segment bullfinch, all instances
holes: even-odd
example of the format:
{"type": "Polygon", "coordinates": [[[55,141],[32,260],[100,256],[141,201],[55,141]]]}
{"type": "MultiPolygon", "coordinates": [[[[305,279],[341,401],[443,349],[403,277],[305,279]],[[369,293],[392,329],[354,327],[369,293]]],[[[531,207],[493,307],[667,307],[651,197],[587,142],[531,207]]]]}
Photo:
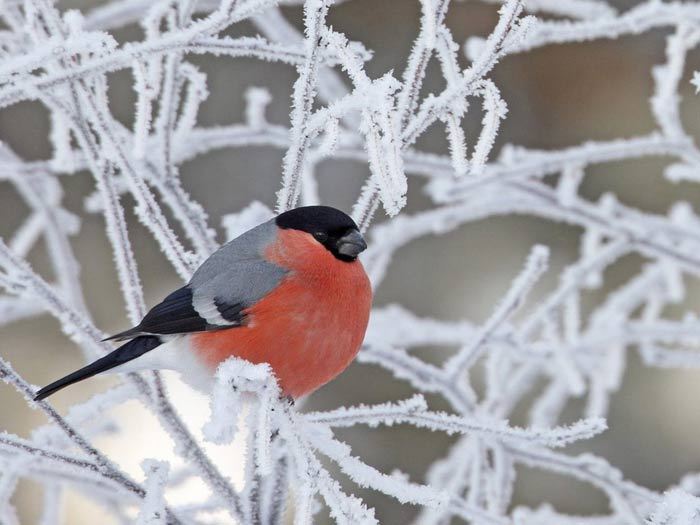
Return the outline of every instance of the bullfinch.
{"type": "Polygon", "coordinates": [[[217,365],[231,356],[270,365],[284,394],[296,398],[310,393],[340,374],[355,357],[362,343],[368,322],[372,296],[370,282],[358,256],[367,246],[354,221],[343,212],[328,206],[307,206],[290,210],[248,231],[219,248],[196,270],[188,284],[174,291],[149,311],[138,325],[106,339],[126,342],[109,354],[39,390],[34,398],[40,400],[67,386],[105,371],[126,372],[154,369],[168,369],[180,372],[184,380],[200,390],[209,391],[217,365]]]}

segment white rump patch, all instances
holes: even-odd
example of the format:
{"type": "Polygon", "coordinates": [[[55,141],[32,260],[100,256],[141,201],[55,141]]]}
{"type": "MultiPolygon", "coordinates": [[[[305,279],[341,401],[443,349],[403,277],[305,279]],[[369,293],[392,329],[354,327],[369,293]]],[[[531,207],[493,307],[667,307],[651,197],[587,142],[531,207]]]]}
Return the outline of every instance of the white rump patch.
{"type": "Polygon", "coordinates": [[[159,346],[128,362],[104,372],[105,373],[127,373],[148,370],[172,370],[180,373],[182,380],[194,388],[208,394],[211,390],[214,380],[214,370],[212,370],[198,358],[196,354],[191,348],[189,336],[160,336],[165,341],[159,346]]]}

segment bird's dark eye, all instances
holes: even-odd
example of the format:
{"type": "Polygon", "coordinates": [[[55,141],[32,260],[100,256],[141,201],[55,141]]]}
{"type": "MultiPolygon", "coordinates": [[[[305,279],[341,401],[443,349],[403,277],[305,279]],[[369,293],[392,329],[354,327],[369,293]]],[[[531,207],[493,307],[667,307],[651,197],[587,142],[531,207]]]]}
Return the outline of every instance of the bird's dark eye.
{"type": "Polygon", "coordinates": [[[327,234],[323,232],[315,232],[313,235],[316,240],[321,243],[327,242],[328,238],[328,234],[327,234]]]}

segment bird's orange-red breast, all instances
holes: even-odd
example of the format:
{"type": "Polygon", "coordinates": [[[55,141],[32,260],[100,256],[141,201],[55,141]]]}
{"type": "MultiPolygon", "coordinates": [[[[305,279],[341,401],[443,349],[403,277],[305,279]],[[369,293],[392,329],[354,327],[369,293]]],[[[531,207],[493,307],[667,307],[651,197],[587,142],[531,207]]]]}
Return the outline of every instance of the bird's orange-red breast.
{"type": "Polygon", "coordinates": [[[266,251],[266,259],[290,271],[278,287],[244,312],[247,321],[243,327],[195,334],[192,340],[193,347],[202,360],[213,368],[232,355],[256,363],[270,363],[283,392],[293,397],[300,397],[316,389],[334,378],[347,367],[359,351],[368,322],[372,296],[370,282],[360,261],[344,262],[335,257],[308,233],[296,230],[281,230],[266,251]]]}
{"type": "Polygon", "coordinates": [[[325,206],[307,206],[288,211],[250,230],[224,245],[203,262],[186,285],[174,291],[149,311],[137,326],[108,338],[127,342],[104,357],[39,390],[36,397],[41,399],[68,385],[105,371],[128,372],[146,369],[172,369],[180,372],[184,380],[203,390],[210,388],[216,368],[224,360],[233,356],[255,363],[269,363],[285,395],[297,397],[310,393],[342,372],[357,354],[367,327],[372,297],[370,283],[358,256],[367,246],[353,220],[341,211],[325,206]]]}

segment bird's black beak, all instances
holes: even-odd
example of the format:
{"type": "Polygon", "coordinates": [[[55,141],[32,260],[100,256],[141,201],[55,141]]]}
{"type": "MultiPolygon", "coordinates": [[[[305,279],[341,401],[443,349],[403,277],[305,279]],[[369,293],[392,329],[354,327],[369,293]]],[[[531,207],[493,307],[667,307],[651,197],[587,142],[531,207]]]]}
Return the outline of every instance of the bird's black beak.
{"type": "Polygon", "coordinates": [[[353,229],[337,240],[337,249],[338,253],[349,258],[355,258],[368,247],[363,237],[359,231],[353,229]]]}

